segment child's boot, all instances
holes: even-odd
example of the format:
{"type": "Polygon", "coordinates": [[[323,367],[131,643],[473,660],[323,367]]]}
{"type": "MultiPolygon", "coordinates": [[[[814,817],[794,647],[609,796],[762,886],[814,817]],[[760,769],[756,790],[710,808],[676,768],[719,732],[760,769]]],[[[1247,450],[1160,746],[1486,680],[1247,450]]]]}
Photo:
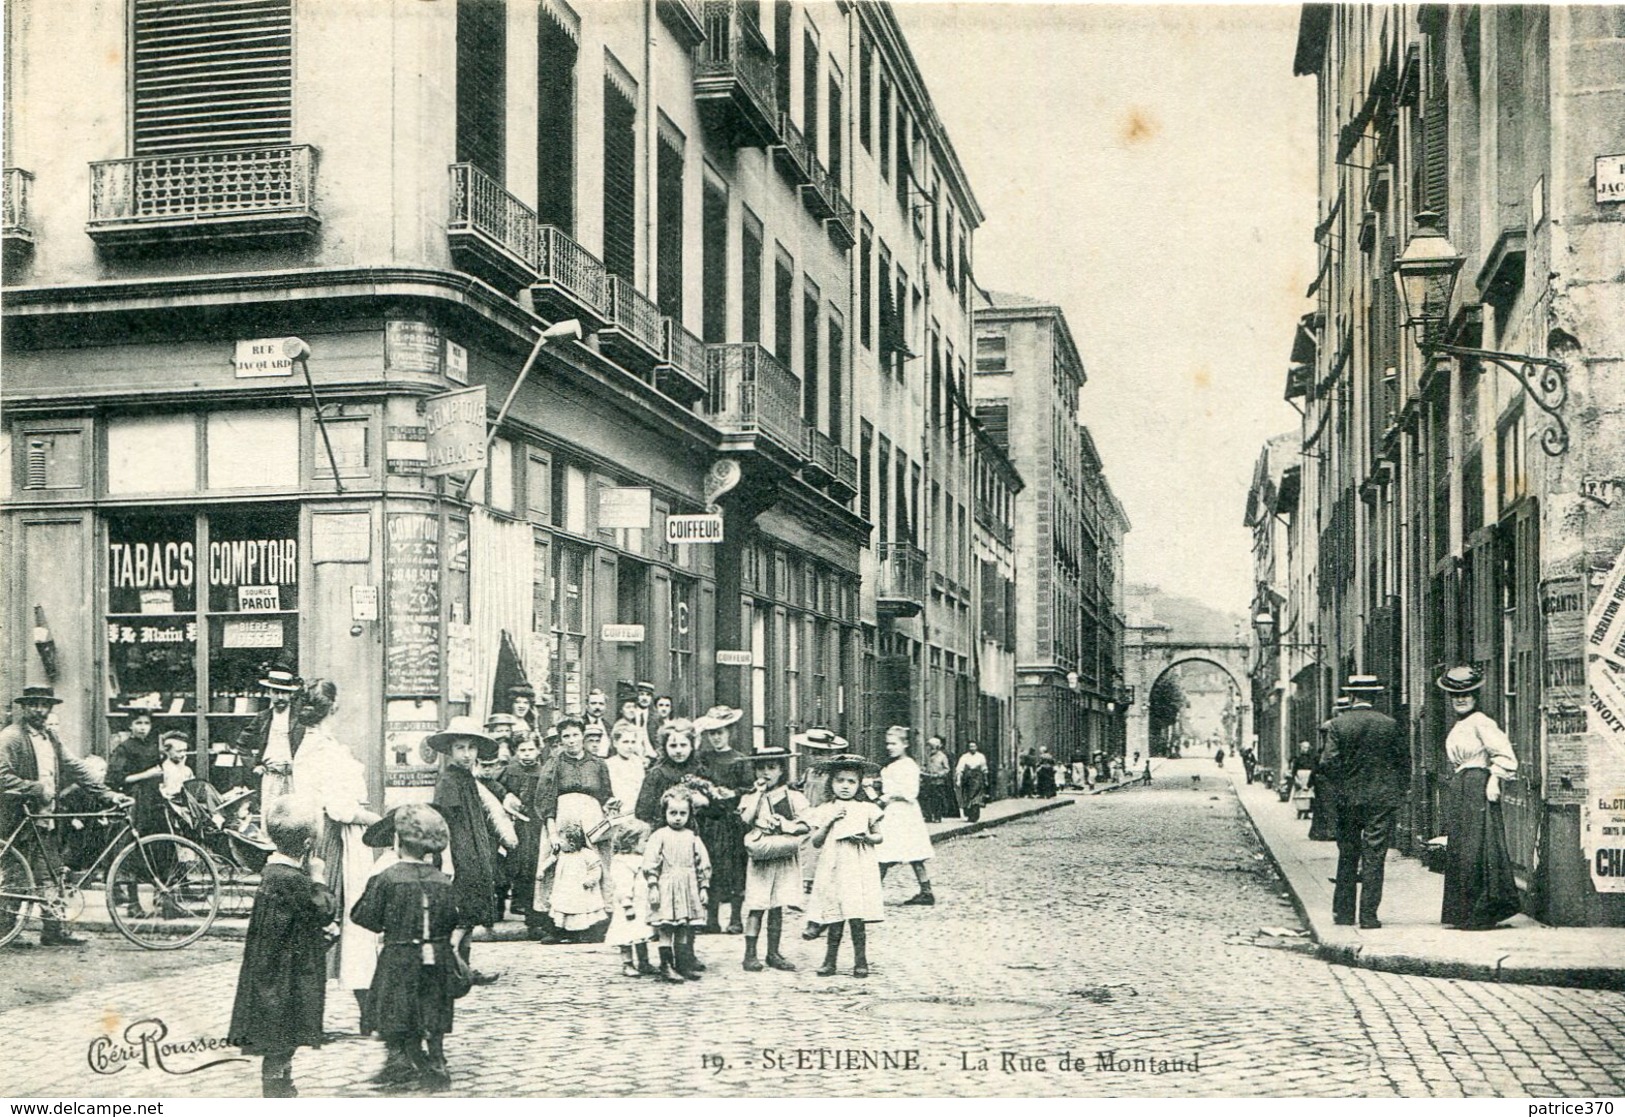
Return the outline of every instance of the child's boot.
{"type": "Polygon", "coordinates": [[[732,935],[742,934],[744,930],[742,922],[742,902],[737,900],[731,904],[732,917],[726,928],[726,933],[732,935]]]}
{"type": "Polygon", "coordinates": [[[622,946],[623,956],[623,976],[634,978],[642,976],[640,969],[634,960],[634,954],[631,946],[622,946]]]}
{"type": "Polygon", "coordinates": [[[386,1087],[403,1085],[416,1079],[419,1072],[419,1065],[407,1051],[407,1041],[401,1038],[386,1038],[386,1061],[383,1067],[372,1079],[375,1084],[386,1087]]]}
{"type": "Polygon", "coordinates": [[[668,947],[662,946],[658,950],[660,960],[659,977],[664,982],[674,984],[684,984],[684,979],[676,972],[674,960],[675,947],[668,947]]]}
{"type": "Polygon", "coordinates": [[[674,959],[676,972],[684,979],[690,981],[701,981],[698,961],[693,954],[693,938],[695,933],[693,928],[686,928],[679,931],[675,946],[674,959]]]}
{"type": "Polygon", "coordinates": [[[748,972],[759,972],[765,969],[764,964],[758,959],[758,938],[754,936],[747,936],[745,940],[745,953],[742,968],[748,972]]]}
{"type": "Polygon", "coordinates": [[[843,925],[839,923],[828,925],[825,932],[827,942],[826,953],[824,964],[815,972],[820,976],[833,976],[836,972],[837,958],[843,935],[843,925]]]}
{"type": "Polygon", "coordinates": [[[779,971],[792,972],[796,971],[796,966],[785,958],[780,952],[780,946],[783,927],[783,909],[772,909],[767,916],[767,944],[766,965],[779,971]]]}
{"type": "Polygon", "coordinates": [[[293,1084],[291,1074],[291,1054],[265,1056],[262,1062],[262,1096],[269,1098],[290,1098],[299,1096],[293,1084]]]}
{"type": "Polygon", "coordinates": [[[931,884],[928,880],[920,882],[918,894],[903,903],[906,905],[930,906],[936,904],[931,884]]]}
{"type": "Polygon", "coordinates": [[[854,958],[853,977],[864,978],[870,975],[866,954],[866,928],[863,921],[855,919],[850,921],[854,958]]]}
{"type": "Polygon", "coordinates": [[[650,963],[647,943],[639,943],[634,946],[637,968],[641,976],[648,976],[657,974],[659,970],[650,963]]]}
{"type": "Polygon", "coordinates": [[[444,1057],[443,1036],[434,1034],[427,1039],[427,1067],[423,1076],[424,1087],[436,1091],[443,1091],[451,1088],[452,1080],[444,1057]]]}
{"type": "Polygon", "coordinates": [[[713,894],[707,901],[707,920],[705,926],[699,933],[708,934],[721,934],[721,927],[719,921],[719,914],[720,900],[713,894]]]}

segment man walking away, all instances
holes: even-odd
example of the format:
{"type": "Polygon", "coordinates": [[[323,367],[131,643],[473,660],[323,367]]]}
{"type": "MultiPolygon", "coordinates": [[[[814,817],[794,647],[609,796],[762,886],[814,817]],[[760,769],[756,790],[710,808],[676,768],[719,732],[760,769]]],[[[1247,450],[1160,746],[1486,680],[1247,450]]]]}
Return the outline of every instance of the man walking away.
{"type": "Polygon", "coordinates": [[[1334,922],[1351,926],[1357,919],[1362,930],[1379,928],[1378,909],[1382,898],[1387,848],[1392,837],[1398,807],[1407,793],[1410,779],[1410,757],[1396,721],[1372,707],[1372,699],[1385,688],[1374,675],[1351,675],[1343,690],[1352,700],[1349,708],[1333,717],[1327,731],[1327,744],[1316,773],[1317,794],[1327,791],[1335,801],[1338,861],[1333,902],[1334,922]]]}

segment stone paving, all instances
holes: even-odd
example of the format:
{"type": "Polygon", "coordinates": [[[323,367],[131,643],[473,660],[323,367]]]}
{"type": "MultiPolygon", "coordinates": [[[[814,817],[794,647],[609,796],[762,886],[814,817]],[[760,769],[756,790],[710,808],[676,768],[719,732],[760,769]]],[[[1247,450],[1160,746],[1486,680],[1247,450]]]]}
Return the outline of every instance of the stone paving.
{"type": "MultiPolygon", "coordinates": [[[[827,977],[813,975],[823,945],[792,943],[798,973],[742,973],[738,937],[701,937],[699,955],[711,965],[702,982],[675,988],[620,977],[617,955],[603,947],[494,942],[475,948],[479,966],[506,970],[502,981],[459,1002],[457,1029],[446,1043],[458,1093],[473,1095],[888,1096],[1617,1096],[1625,1086],[1625,1051],[1619,1042],[1625,995],[1604,991],[1433,979],[1333,966],[1311,956],[1292,907],[1222,774],[1174,761],[1150,787],[1082,798],[1067,809],[1019,819],[944,844],[933,865],[938,907],[888,907],[887,922],[870,929],[871,978],[827,977]]],[[[92,1043],[139,1020],[162,1019],[169,1043],[223,1035],[237,971],[229,962],[70,996],[47,1007],[0,1013],[7,1049],[6,1091],[31,1096],[254,1095],[259,1085],[254,1063],[230,1063],[174,1077],[233,1050],[166,1055],[169,1073],[105,1047],[95,1074],[92,1043]]],[[[371,1095],[367,1079],[382,1063],[381,1045],[350,1034],[295,1059],[295,1078],[305,1095],[371,1095]]],[[[328,1026],[354,1032],[354,1004],[332,995],[328,1026]]],[[[913,881],[894,873],[886,885],[892,905],[908,897],[913,881]]],[[[4,952],[0,971],[23,960],[4,952]]]]}

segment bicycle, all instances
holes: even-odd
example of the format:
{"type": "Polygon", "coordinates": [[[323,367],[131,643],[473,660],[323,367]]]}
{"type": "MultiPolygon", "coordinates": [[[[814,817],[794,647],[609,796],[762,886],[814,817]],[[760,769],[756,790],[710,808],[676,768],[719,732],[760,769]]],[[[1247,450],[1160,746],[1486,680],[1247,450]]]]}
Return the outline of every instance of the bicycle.
{"type": "Polygon", "coordinates": [[[105,899],[111,922],[130,941],[148,950],[173,950],[190,944],[207,933],[220,911],[221,886],[212,856],[197,843],[175,834],[161,833],[142,836],[135,826],[132,802],[97,812],[34,812],[25,808],[23,818],[0,846],[0,948],[20,935],[32,907],[39,906],[41,916],[65,922],[77,921],[86,908],[86,888],[110,856],[104,879],[105,899]],[[55,895],[37,887],[29,859],[19,847],[19,838],[44,846],[40,823],[80,820],[107,820],[121,816],[124,824],[87,869],[77,872],[45,858],[55,895]]]}

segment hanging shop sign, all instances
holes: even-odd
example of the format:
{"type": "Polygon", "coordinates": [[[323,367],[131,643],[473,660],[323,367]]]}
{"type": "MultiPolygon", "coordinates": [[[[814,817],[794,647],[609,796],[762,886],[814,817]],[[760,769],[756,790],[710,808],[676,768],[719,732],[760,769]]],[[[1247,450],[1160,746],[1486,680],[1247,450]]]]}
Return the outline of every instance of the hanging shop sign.
{"type": "Polygon", "coordinates": [[[239,379],[279,377],[292,376],[293,362],[286,352],[284,343],[289,339],[282,337],[245,340],[236,342],[233,360],[234,376],[239,379]]]}
{"type": "Polygon", "coordinates": [[[406,373],[439,373],[442,367],[441,336],[436,328],[428,324],[414,321],[387,321],[385,329],[385,364],[388,371],[406,373]]]}
{"type": "Polygon", "coordinates": [[[426,435],[427,444],[424,473],[433,476],[484,469],[486,462],[486,393],[484,384],[475,387],[448,392],[425,401],[426,435]]]}
{"type": "Polygon", "coordinates": [[[715,663],[722,666],[749,667],[753,666],[753,654],[747,650],[730,650],[718,649],[715,654],[715,663]]]}
{"type": "Polygon", "coordinates": [[[385,680],[387,693],[405,695],[438,695],[440,683],[441,555],[438,517],[425,513],[405,512],[386,515],[386,589],[385,680]]]}
{"type": "Polygon", "coordinates": [[[1596,202],[1600,204],[1625,202],[1625,154],[1598,156],[1595,163],[1595,188],[1596,202]]]}
{"type": "Polygon", "coordinates": [[[604,624],[602,628],[602,638],[603,642],[622,643],[642,643],[645,639],[645,626],[640,624],[604,624]]]}
{"type": "Polygon", "coordinates": [[[667,518],[666,538],[669,544],[721,544],[724,540],[723,518],[720,512],[688,515],[672,515],[667,518]]]}
{"type": "Polygon", "coordinates": [[[597,528],[605,530],[616,529],[649,529],[652,521],[652,491],[646,487],[606,487],[599,488],[597,528]]]}

